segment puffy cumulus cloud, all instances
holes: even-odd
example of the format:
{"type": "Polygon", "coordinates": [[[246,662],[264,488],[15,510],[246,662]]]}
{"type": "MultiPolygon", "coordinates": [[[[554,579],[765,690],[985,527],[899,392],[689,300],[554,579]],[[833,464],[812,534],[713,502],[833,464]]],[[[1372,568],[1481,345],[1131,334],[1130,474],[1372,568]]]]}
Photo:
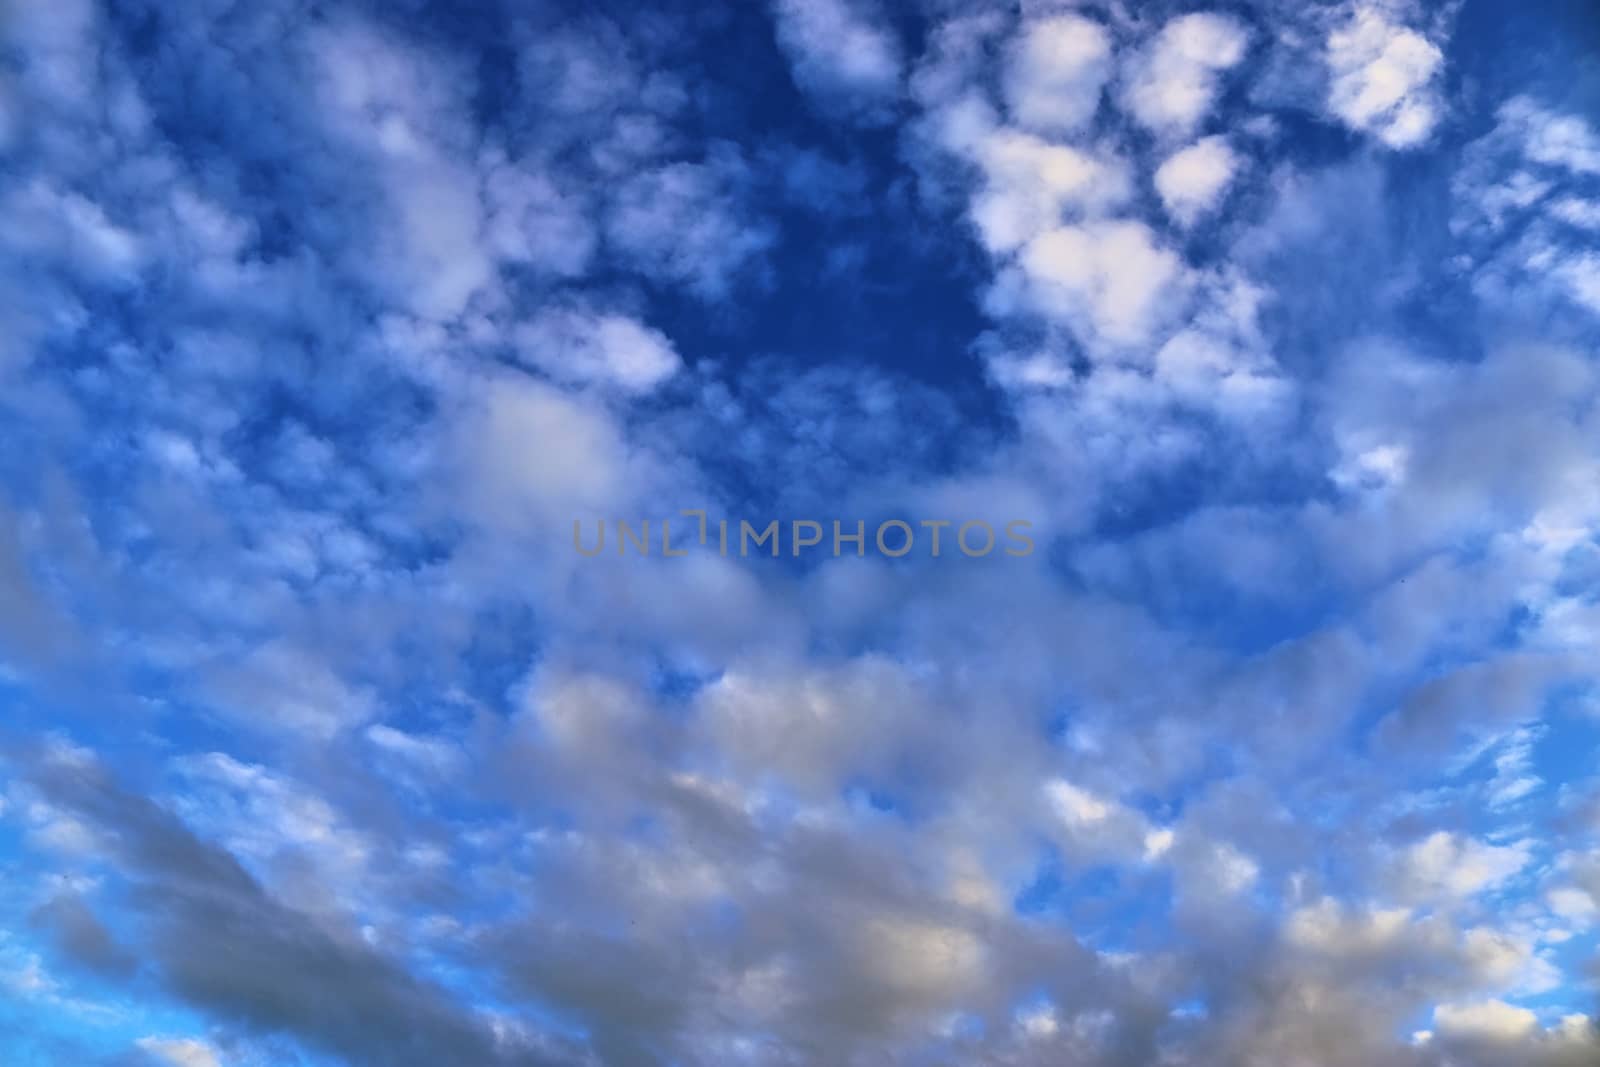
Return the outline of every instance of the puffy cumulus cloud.
{"type": "Polygon", "coordinates": [[[514,337],[525,359],[559,380],[588,384],[609,385],[627,393],[649,392],[677,371],[682,364],[669,339],[629,317],[613,313],[593,313],[578,309],[562,310],[552,309],[519,326],[514,337]]]}
{"type": "Polygon", "coordinates": [[[1210,114],[1221,88],[1221,74],[1239,64],[1244,57],[1249,38],[1244,26],[1229,16],[1204,12],[1180,16],[1167,22],[1125,71],[1122,98],[1128,113],[1145,128],[1162,135],[1181,137],[1191,132],[1210,114]]]}
{"type": "Polygon", "coordinates": [[[1136,221],[1111,221],[1053,228],[1033,238],[1021,251],[1015,273],[1016,297],[1004,288],[991,299],[1001,309],[1020,299],[1023,306],[1068,324],[1091,344],[1091,351],[1113,351],[1149,340],[1161,323],[1176,316],[1190,275],[1179,256],[1164,246],[1150,228],[1136,221]]]}
{"type": "Polygon", "coordinates": [[[972,201],[972,218],[986,247],[997,253],[1010,253],[1071,215],[1099,215],[1129,197],[1129,183],[1125,166],[1119,160],[1048,142],[1015,130],[1000,128],[985,136],[975,147],[975,155],[985,174],[985,185],[972,201]]]}
{"type": "Polygon", "coordinates": [[[1482,1040],[1494,1043],[1511,1042],[1524,1038],[1535,1032],[1538,1026],[1537,1016],[1530,1010],[1513,1006],[1502,1001],[1486,1001],[1469,1004],[1441,1004],[1434,1011],[1435,1033],[1442,1038],[1449,1039],[1482,1040]]]}
{"type": "Polygon", "coordinates": [[[1155,171],[1154,180],[1156,189],[1170,216],[1182,225],[1189,226],[1214,209],[1225,194],[1242,162],[1223,136],[1205,138],[1168,156],[1155,171]]]}
{"type": "Polygon", "coordinates": [[[617,416],[596,397],[573,393],[525,375],[499,372],[464,387],[455,404],[450,445],[438,459],[441,468],[450,472],[455,487],[450,499],[438,501],[491,541],[518,540],[537,532],[549,537],[558,532],[569,536],[573,519],[628,517],[642,513],[644,487],[654,483],[659,462],[629,439],[617,416]]]}
{"type": "MultiPolygon", "coordinates": [[[[890,662],[866,661],[832,672],[804,672],[791,679],[728,672],[706,689],[702,696],[705,723],[729,758],[753,772],[778,771],[786,783],[825,795],[854,779],[873,780],[892,775],[894,766],[911,756],[900,749],[906,744],[919,744],[922,731],[905,728],[909,719],[936,714],[935,702],[890,662]]],[[[925,755],[916,762],[933,769],[925,755]]]]}
{"type": "Polygon", "coordinates": [[[1562,887],[1551,890],[1547,895],[1547,902],[1555,915],[1579,925],[1587,926],[1600,911],[1600,904],[1585,890],[1573,887],[1562,887]]]}
{"type": "Polygon", "coordinates": [[[1576,1067],[1592,1060],[1600,1048],[1600,1035],[1590,1017],[1581,1013],[1567,1014],[1551,1025],[1542,1025],[1533,1012],[1502,1001],[1493,1000],[1441,1005],[1435,1011],[1435,1031],[1429,1032],[1424,1046],[1437,1051],[1449,1062],[1481,1063],[1494,1066],[1528,1063],[1556,1067],[1576,1067]]]}
{"type": "Polygon", "coordinates": [[[1216,305],[1196,317],[1193,325],[1174,334],[1156,353],[1154,371],[1156,381],[1177,401],[1197,409],[1209,409],[1245,423],[1279,421],[1293,401],[1294,385],[1265,353],[1254,329],[1255,297],[1250,287],[1235,280],[1223,282],[1215,287],[1216,305]]]}
{"type": "Polygon", "coordinates": [[[1099,110],[1102,93],[1112,71],[1112,47],[1110,33],[1102,24],[1077,14],[1062,14],[1025,22],[1011,46],[1013,54],[1005,72],[1005,95],[1010,116],[1017,124],[1044,134],[1068,134],[1085,126],[1099,110]]]}
{"type": "Polygon", "coordinates": [[[774,0],[773,8],[778,42],[788,57],[797,83],[826,109],[872,123],[888,121],[900,91],[903,63],[901,47],[891,23],[874,4],[860,0],[774,0]]]}
{"type": "MultiPolygon", "coordinates": [[[[1179,409],[1220,416],[1240,427],[1283,415],[1293,390],[1280,374],[1258,320],[1269,290],[1240,269],[1200,271],[1191,263],[1190,233],[1203,219],[1220,217],[1246,158],[1226,134],[1170,144],[1198,125],[1220,94],[1222,72],[1242,62],[1249,37],[1243,25],[1227,15],[1201,14],[1172,19],[1127,55],[1112,105],[1143,113],[1160,132],[1156,157],[1090,124],[1109,76],[1099,56],[1131,28],[1116,18],[1104,24],[1085,13],[1052,12],[1015,25],[970,14],[945,23],[912,82],[928,113],[920,131],[939,150],[962,163],[968,216],[995,270],[984,308],[1001,326],[982,346],[992,377],[1010,391],[1071,390],[1079,410],[1070,419],[1119,421],[1179,409]],[[1153,188],[1166,217],[1147,217],[1144,191],[1153,188]],[[990,99],[992,77],[999,77],[1000,101],[990,99]],[[1057,87],[1040,72],[1056,70],[1057,87]]],[[[1172,429],[1148,455],[1167,463],[1194,445],[1190,429],[1172,429]]],[[[951,177],[930,166],[936,182],[951,177]]]]}
{"type": "Polygon", "coordinates": [[[843,783],[866,781],[907,803],[894,769],[900,755],[881,751],[882,741],[937,740],[949,727],[930,720],[928,703],[907,708],[908,684],[886,663],[864,663],[756,689],[751,680],[726,679],[703,692],[705,721],[682,735],[645,691],[588,675],[548,673],[529,690],[528,759],[557,758],[575,777],[551,782],[519,772],[519,780],[556,798],[582,787],[593,797],[568,832],[543,832],[530,842],[544,873],[528,887],[543,908],[559,908],[575,921],[551,926],[529,912],[485,932],[481,947],[514,985],[586,1021],[607,1059],[667,1045],[675,1055],[710,1059],[758,1026],[773,1035],[777,1053],[804,1045],[834,1057],[865,1047],[889,1054],[930,1041],[928,1022],[964,1012],[1004,1018],[1033,982],[1078,984],[1094,959],[1057,932],[1020,925],[973,853],[1002,843],[1005,820],[982,810],[943,813],[955,798],[935,785],[909,803],[935,820],[924,837],[887,818],[866,820],[835,800],[843,783]],[[698,980],[681,980],[688,957],[663,934],[687,921],[704,933],[693,953],[698,980]],[[667,834],[626,841],[607,830],[646,815],[667,834]],[[835,712],[898,715],[899,730],[857,726],[835,712]],[[589,921],[610,913],[631,915],[632,934],[615,938],[589,921]],[[738,928],[700,927],[701,920],[730,905],[743,917],[738,928]],[[619,967],[637,976],[624,998],[612,977],[619,967]],[[705,763],[711,739],[725,745],[729,758],[705,763]],[[814,909],[789,906],[795,892],[814,895],[814,909]],[[686,757],[706,769],[679,771],[686,757]]]}
{"type": "Polygon", "coordinates": [[[308,43],[328,105],[324,115],[334,134],[347,139],[367,160],[388,202],[391,225],[384,234],[394,251],[370,262],[381,275],[398,267],[399,277],[381,279],[395,288],[395,297],[426,318],[450,318],[462,313],[471,297],[493,281],[494,259],[482,236],[485,209],[478,192],[476,175],[458,140],[465,104],[457,88],[464,83],[459,70],[362,22],[335,22],[308,43]]]}
{"type": "Polygon", "coordinates": [[[1059,822],[1063,840],[1075,858],[1126,863],[1148,858],[1159,858],[1172,848],[1172,831],[1151,827],[1141,815],[1117,802],[1058,778],[1045,785],[1045,796],[1051,812],[1059,822]]]}
{"type": "Polygon", "coordinates": [[[1497,846],[1485,842],[1461,838],[1446,831],[1438,831],[1406,849],[1397,860],[1395,872],[1399,891],[1408,898],[1424,902],[1470,897],[1499,888],[1525,868],[1532,859],[1527,843],[1497,846]]]}
{"type": "Polygon", "coordinates": [[[1411,943],[1445,931],[1428,929],[1409,908],[1353,909],[1328,896],[1314,904],[1297,909],[1289,916],[1284,929],[1285,942],[1296,949],[1316,953],[1325,957],[1364,960],[1385,956],[1402,958],[1413,949],[1411,943]]]}
{"type": "Polygon", "coordinates": [[[1327,104],[1331,113],[1354,129],[1372,134],[1390,148],[1405,149],[1424,143],[1444,116],[1444,104],[1437,85],[1444,63],[1444,55],[1437,44],[1413,28],[1391,22],[1381,5],[1361,4],[1351,14],[1348,22],[1331,30],[1327,39],[1327,61],[1330,75],[1327,104]]]}

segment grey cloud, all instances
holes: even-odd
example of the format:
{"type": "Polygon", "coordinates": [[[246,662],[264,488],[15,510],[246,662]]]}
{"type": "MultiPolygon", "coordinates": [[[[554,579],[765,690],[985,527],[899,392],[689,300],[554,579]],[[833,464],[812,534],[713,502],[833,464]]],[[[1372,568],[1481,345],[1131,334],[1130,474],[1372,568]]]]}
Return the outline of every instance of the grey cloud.
{"type": "Polygon", "coordinates": [[[284,1032],[357,1063],[420,1064],[461,1061],[486,1064],[539,1064],[564,1062],[563,1056],[495,1038],[486,1020],[455,1002],[445,991],[411,975],[400,963],[370,948],[353,932],[325,928],[274,900],[230,854],[195,837],[179,820],[150,800],[122,789],[97,766],[74,756],[39,756],[29,775],[43,796],[92,825],[107,840],[120,875],[128,880],[124,915],[139,932],[131,946],[175,995],[208,1012],[266,1032],[284,1032]]]}

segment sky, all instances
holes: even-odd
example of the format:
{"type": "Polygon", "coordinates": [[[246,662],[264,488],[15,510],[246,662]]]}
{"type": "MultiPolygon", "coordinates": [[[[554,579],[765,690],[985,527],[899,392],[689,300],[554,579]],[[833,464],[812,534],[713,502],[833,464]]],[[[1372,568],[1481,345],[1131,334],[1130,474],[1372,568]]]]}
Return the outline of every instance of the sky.
{"type": "Polygon", "coordinates": [[[1080,0],[474,0],[0,0],[0,1061],[19,1067],[799,1067],[1590,1067],[1600,1055],[1600,17],[1587,0],[1080,0]],[[719,551],[716,530],[775,523],[779,550],[719,551]],[[1001,534],[993,552],[960,550],[969,522],[1001,534]],[[649,555],[620,540],[616,523],[652,529],[649,555]]]}

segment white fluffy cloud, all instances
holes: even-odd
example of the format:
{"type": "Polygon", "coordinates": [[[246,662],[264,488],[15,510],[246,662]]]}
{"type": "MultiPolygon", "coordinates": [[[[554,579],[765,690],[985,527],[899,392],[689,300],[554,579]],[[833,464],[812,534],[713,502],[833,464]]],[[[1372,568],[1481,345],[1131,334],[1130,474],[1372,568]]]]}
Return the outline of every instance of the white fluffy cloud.
{"type": "Polygon", "coordinates": [[[1212,110],[1220,89],[1220,75],[1243,60],[1249,36],[1242,25],[1228,16],[1209,13],[1195,13],[1178,17],[1165,24],[1150,45],[1133,61],[1125,77],[1123,99],[1128,112],[1145,127],[1160,134],[1180,137],[1191,133],[1212,110]]]}
{"type": "Polygon", "coordinates": [[[1332,30],[1327,40],[1327,60],[1330,70],[1328,106],[1333,114],[1354,129],[1370,133],[1393,149],[1413,148],[1426,140],[1443,115],[1444,106],[1437,90],[1437,80],[1445,62],[1440,48],[1416,30],[1392,23],[1377,6],[1364,5],[1355,11],[1349,22],[1332,30]]]}
{"type": "Polygon", "coordinates": [[[986,176],[985,187],[974,197],[971,212],[984,244],[993,252],[1009,253],[1070,216],[1097,215],[1127,198],[1129,185],[1124,166],[1119,161],[1067,146],[1049,143],[1036,137],[1010,129],[1001,129],[980,140],[976,154],[986,176]]]}
{"type": "Polygon", "coordinates": [[[1591,123],[1582,116],[1559,113],[1541,105],[1529,97],[1519,96],[1501,106],[1497,116],[1502,127],[1521,140],[1530,161],[1581,175],[1600,175],[1600,139],[1591,123]]]}
{"type": "Polygon", "coordinates": [[[1055,228],[1031,240],[1021,253],[1019,260],[1029,301],[1036,309],[1073,326],[1082,336],[1116,348],[1148,340],[1160,319],[1175,312],[1186,278],[1186,269],[1178,255],[1161,245],[1151,229],[1138,222],[1118,221],[1055,228]]]}
{"type": "Polygon", "coordinates": [[[1011,115],[1018,124],[1045,134],[1062,134],[1077,130],[1093,118],[1112,69],[1111,36],[1102,25],[1082,16],[1067,13],[1025,24],[1012,46],[1013,54],[1005,76],[1006,97],[1011,115]]]}
{"type": "Polygon", "coordinates": [[[1139,813],[1114,799],[1102,796],[1064,779],[1057,779],[1046,783],[1044,791],[1049,810],[1059,826],[1059,834],[1067,853],[1077,862],[1126,864],[1162,858],[1172,847],[1174,835],[1171,830],[1154,827],[1139,813]]]}
{"type": "Polygon", "coordinates": [[[455,138],[466,111],[457,71],[437,57],[365,22],[337,19],[315,36],[313,46],[317,75],[329,105],[321,117],[331,132],[364,157],[395,224],[384,234],[383,255],[365,257],[363,265],[397,302],[428,319],[449,320],[461,314],[473,297],[494,282],[495,264],[491,250],[482,239],[485,220],[476,172],[455,138]]]}
{"type": "Polygon", "coordinates": [[[1240,166],[1240,159],[1223,136],[1213,136],[1201,140],[1174,153],[1165,159],[1155,173],[1155,186],[1169,214],[1182,225],[1191,226],[1218,204],[1240,166]]]}
{"type": "Polygon", "coordinates": [[[1396,866],[1399,890],[1410,899],[1424,901],[1466,898],[1498,888],[1522,871],[1531,861],[1530,849],[1524,844],[1497,846],[1440,830],[1415,844],[1401,855],[1396,866]]]}
{"type": "Polygon", "coordinates": [[[679,370],[681,362],[669,339],[626,315],[570,309],[550,309],[516,329],[518,354],[559,381],[612,386],[627,393],[646,393],[679,370]]]}
{"type": "Polygon", "coordinates": [[[892,31],[870,5],[859,0],[774,0],[778,42],[789,57],[796,81],[827,108],[868,121],[883,121],[898,92],[903,66],[900,47],[892,31]]]}
{"type": "Polygon", "coordinates": [[[1435,1031],[1440,1037],[1509,1042],[1532,1035],[1538,1027],[1537,1017],[1532,1011],[1495,1000],[1461,1004],[1441,1004],[1434,1011],[1435,1031]]]}

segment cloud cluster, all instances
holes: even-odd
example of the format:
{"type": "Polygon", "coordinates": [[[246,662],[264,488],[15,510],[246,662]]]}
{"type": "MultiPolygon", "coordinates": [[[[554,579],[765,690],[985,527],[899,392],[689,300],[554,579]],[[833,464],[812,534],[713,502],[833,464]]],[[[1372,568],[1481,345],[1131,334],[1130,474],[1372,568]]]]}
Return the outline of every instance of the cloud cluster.
{"type": "Polygon", "coordinates": [[[1600,136],[1571,101],[1537,85],[1490,90],[1446,11],[1390,0],[1134,12],[1132,4],[807,1],[629,14],[559,4],[369,7],[59,2],[0,24],[0,419],[0,860],[0,1058],[109,1065],[584,1064],[1573,1067],[1594,1062],[1600,847],[1593,648],[1600,635],[1600,370],[1596,364],[1600,136]],[[680,520],[683,510],[792,519],[1028,518],[1040,545],[1027,559],[578,555],[572,520],[680,520]]]}
{"type": "Polygon", "coordinates": [[[1370,133],[1392,148],[1411,148],[1427,139],[1443,115],[1436,84],[1444,64],[1444,55],[1436,44],[1414,29],[1391,22],[1380,5],[1357,6],[1346,24],[1334,29],[1327,38],[1327,56],[1330,73],[1328,104],[1330,111],[1353,129],[1370,133]]]}

